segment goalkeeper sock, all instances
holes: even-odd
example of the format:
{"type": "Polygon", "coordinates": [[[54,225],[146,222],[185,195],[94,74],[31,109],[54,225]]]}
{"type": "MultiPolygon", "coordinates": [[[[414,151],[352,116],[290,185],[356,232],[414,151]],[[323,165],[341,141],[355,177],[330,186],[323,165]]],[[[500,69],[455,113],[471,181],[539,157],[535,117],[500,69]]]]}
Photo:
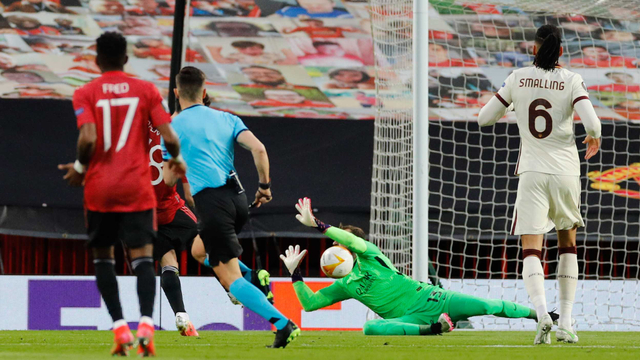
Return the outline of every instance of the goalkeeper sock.
{"type": "Polygon", "coordinates": [[[395,320],[377,319],[367,321],[364,326],[363,331],[365,335],[399,336],[404,335],[437,335],[442,334],[442,324],[437,322],[430,325],[423,325],[406,323],[395,320]]]}
{"type": "Polygon", "coordinates": [[[242,276],[248,281],[251,282],[252,280],[252,269],[245,265],[242,261],[238,260],[239,265],[242,276]]]}
{"type": "Polygon", "coordinates": [[[179,278],[179,270],[174,266],[164,266],[162,269],[161,281],[161,285],[167,298],[174,313],[186,313],[181,288],[181,284],[179,278]]]}
{"type": "Polygon", "coordinates": [[[119,290],[115,271],[114,267],[115,263],[115,259],[94,259],[94,264],[96,275],[96,280],[97,286],[100,292],[114,323],[123,319],[122,309],[119,297],[119,290]]]}
{"type": "Polygon", "coordinates": [[[140,311],[142,317],[147,317],[151,318],[153,314],[156,286],[154,266],[154,262],[152,257],[141,257],[132,260],[131,264],[134,272],[137,278],[137,291],[139,299],[140,311]]]}
{"type": "Polygon", "coordinates": [[[524,254],[525,258],[523,262],[523,271],[522,275],[526,290],[535,309],[537,314],[538,321],[540,321],[547,312],[546,298],[544,284],[544,272],[540,261],[541,255],[541,250],[524,249],[524,254]]]}
{"type": "Polygon", "coordinates": [[[229,287],[229,291],[239,301],[245,306],[270,322],[279,330],[283,329],[288,323],[288,319],[283,315],[268,301],[263,293],[243,277],[234,281],[229,287]]]}
{"type": "Polygon", "coordinates": [[[560,309],[558,324],[559,328],[572,329],[571,323],[572,311],[577,285],[579,271],[578,266],[577,253],[577,249],[574,245],[573,247],[559,248],[558,280],[559,290],[559,311],[560,309]]]}

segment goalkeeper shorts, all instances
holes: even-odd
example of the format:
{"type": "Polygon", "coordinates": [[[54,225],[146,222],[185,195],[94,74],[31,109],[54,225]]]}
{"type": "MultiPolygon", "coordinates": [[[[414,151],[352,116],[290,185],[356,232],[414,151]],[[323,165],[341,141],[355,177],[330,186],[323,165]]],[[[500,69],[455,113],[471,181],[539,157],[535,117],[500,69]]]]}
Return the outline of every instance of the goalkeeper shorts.
{"type": "Polygon", "coordinates": [[[531,235],[544,234],[555,228],[560,231],[585,226],[580,211],[580,201],[581,185],[579,176],[567,175],[557,175],[534,172],[525,172],[520,175],[511,231],[511,235],[531,235]]]}

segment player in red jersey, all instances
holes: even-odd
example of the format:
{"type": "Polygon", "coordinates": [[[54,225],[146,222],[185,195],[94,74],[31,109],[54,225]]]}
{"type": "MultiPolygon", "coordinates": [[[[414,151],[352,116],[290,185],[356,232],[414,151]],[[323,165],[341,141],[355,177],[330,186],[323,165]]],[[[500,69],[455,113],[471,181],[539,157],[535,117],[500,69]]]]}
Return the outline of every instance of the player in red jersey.
{"type": "Polygon", "coordinates": [[[177,176],[166,176],[172,178],[172,183],[165,182],[163,173],[170,168],[163,163],[160,133],[149,120],[149,166],[151,170],[151,182],[154,188],[157,202],[158,235],[154,243],[153,254],[155,260],[160,262],[162,268],[161,279],[161,285],[176,317],[176,326],[182,336],[200,336],[191,322],[185,309],[179,276],[179,265],[176,253],[182,251],[188,243],[198,240],[197,218],[187,206],[176,190],[177,176]]]}
{"type": "Polygon", "coordinates": [[[148,126],[149,120],[163,137],[168,151],[178,159],[169,164],[169,169],[179,174],[184,174],[186,167],[181,160],[179,141],[170,124],[170,118],[162,106],[162,99],[156,87],[148,82],[127,77],[122,70],[128,59],[126,55],[127,42],[122,35],[112,32],[106,32],[97,39],[97,54],[96,61],[103,75],[75,91],[73,99],[73,104],[80,133],[78,141],[78,160],[73,164],[59,165],[59,169],[68,171],[64,178],[73,186],[85,185],[84,200],[90,247],[93,251],[97,285],[113,321],[114,340],[113,355],[126,355],[133,344],[134,339],[123,316],[114,266],[114,244],[121,239],[128,249],[132,267],[137,279],[137,287],[141,316],[137,330],[138,353],[143,356],[155,355],[154,332],[152,317],[155,293],[155,278],[152,243],[156,235],[156,201],[153,188],[149,181],[151,176],[148,161],[148,126]]]}

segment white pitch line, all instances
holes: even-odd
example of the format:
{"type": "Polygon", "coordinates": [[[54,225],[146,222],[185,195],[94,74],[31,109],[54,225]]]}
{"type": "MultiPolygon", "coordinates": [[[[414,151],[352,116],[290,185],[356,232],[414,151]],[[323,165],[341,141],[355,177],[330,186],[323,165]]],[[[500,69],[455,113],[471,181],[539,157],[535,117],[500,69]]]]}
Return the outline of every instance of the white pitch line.
{"type": "MultiPolygon", "coordinates": [[[[431,348],[542,348],[560,348],[583,349],[640,349],[640,346],[587,345],[569,345],[565,344],[561,345],[476,345],[444,345],[432,344],[395,345],[391,344],[387,345],[370,344],[365,347],[373,347],[414,348],[418,347],[431,348]]],[[[46,347],[57,346],[64,347],[73,345],[71,344],[49,343],[0,343],[0,346],[39,346],[46,347]]],[[[166,345],[169,347],[207,347],[220,346],[220,344],[195,344],[184,343],[180,344],[174,344],[166,345]]],[[[311,344],[295,344],[295,346],[305,347],[310,348],[337,347],[349,347],[348,345],[328,344],[319,345],[311,344]]],[[[94,346],[105,346],[112,345],[112,343],[92,343],[85,345],[94,346]]],[[[225,346],[233,347],[235,345],[225,344],[225,346]]],[[[242,343],[236,346],[244,346],[242,343]]]]}

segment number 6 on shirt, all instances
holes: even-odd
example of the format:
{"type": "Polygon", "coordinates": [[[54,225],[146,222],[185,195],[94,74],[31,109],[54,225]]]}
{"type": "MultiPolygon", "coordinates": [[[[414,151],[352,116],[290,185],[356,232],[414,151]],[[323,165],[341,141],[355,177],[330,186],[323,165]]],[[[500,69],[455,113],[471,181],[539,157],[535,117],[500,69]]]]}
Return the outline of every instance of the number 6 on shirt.
{"type": "Polygon", "coordinates": [[[104,152],[108,151],[111,147],[111,106],[128,106],[126,115],[116,148],[116,152],[120,151],[126,144],[139,101],[139,97],[130,97],[128,98],[100,99],[96,104],[96,107],[101,107],[103,110],[103,124],[104,152]]]}

